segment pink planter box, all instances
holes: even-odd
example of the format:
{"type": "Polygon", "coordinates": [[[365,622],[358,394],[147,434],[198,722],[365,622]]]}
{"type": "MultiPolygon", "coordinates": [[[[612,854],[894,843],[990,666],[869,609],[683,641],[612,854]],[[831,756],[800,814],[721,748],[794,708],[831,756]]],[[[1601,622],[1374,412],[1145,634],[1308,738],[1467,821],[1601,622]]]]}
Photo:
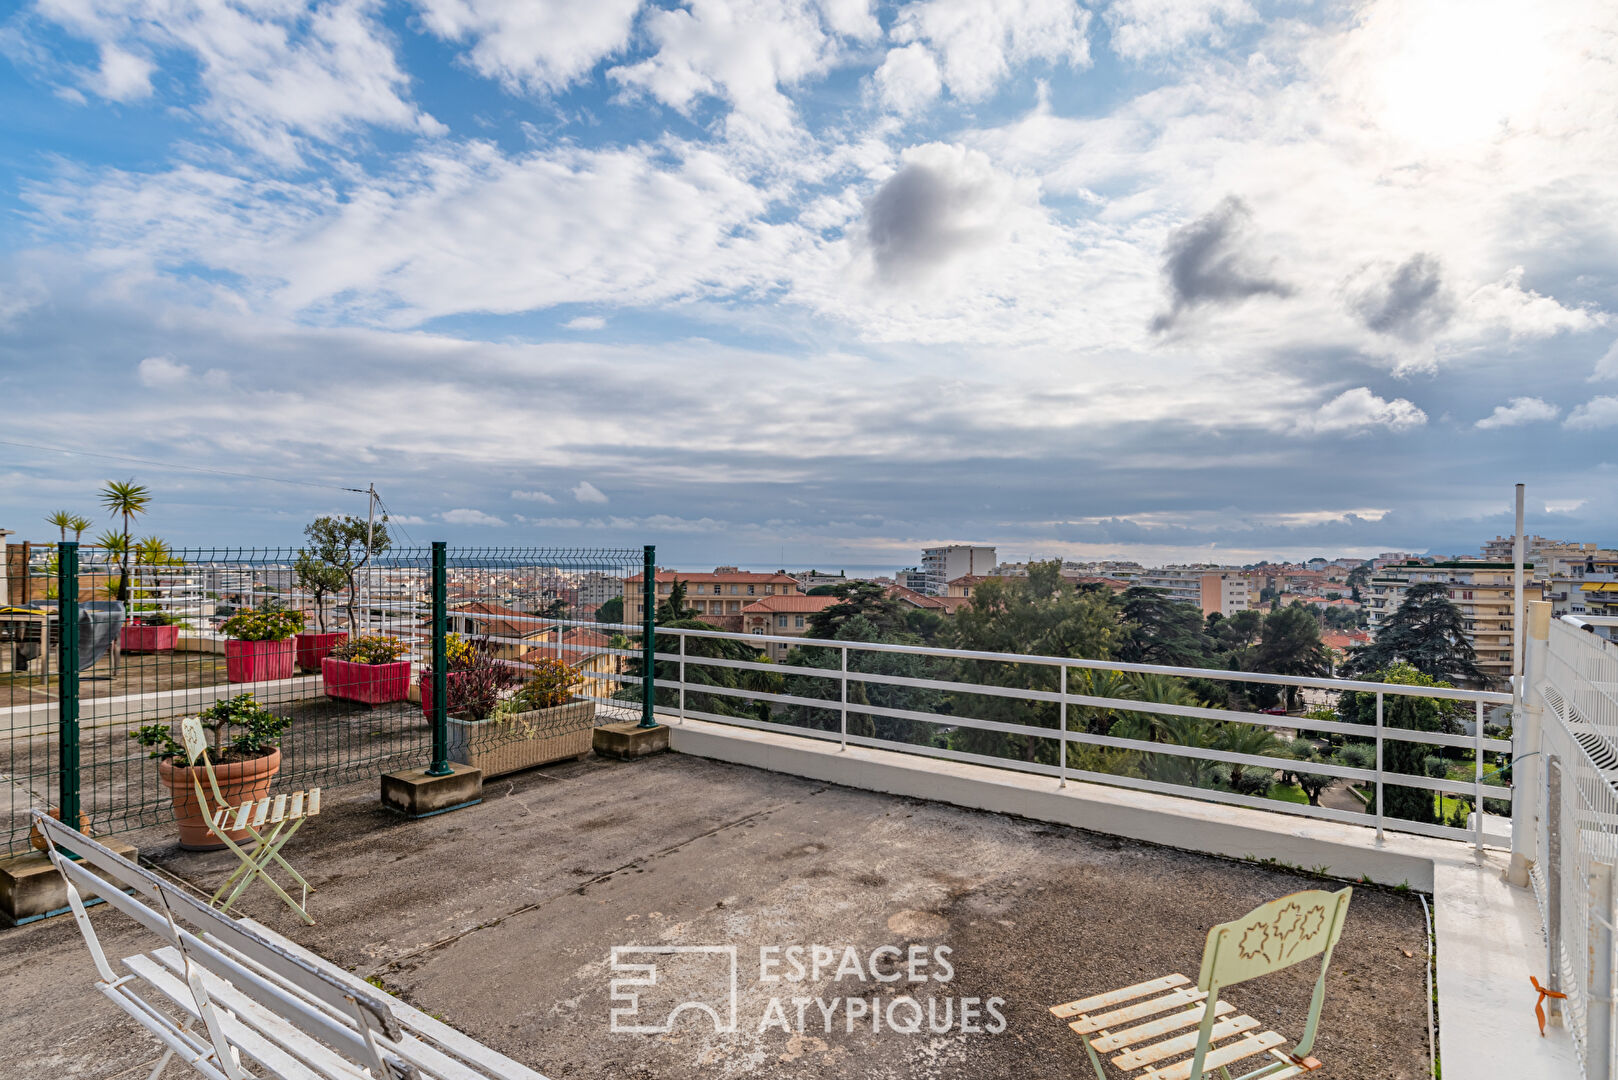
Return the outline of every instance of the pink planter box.
{"type": "MultiPolygon", "coordinates": [[[[421,703],[424,716],[431,720],[434,700],[432,674],[430,670],[423,674],[418,681],[420,689],[421,703]]],[[[452,671],[445,674],[451,686],[450,698],[452,703],[454,699],[453,683],[457,680],[465,677],[465,672],[452,671]]]]}
{"type": "Polygon", "coordinates": [[[262,681],[289,678],[293,673],[295,643],[291,638],[280,641],[245,641],[230,639],[225,642],[225,650],[228,681],[234,683],[262,681]]]}
{"type": "Polygon", "coordinates": [[[120,651],[127,653],[150,653],[172,651],[176,648],[180,628],[176,625],[157,625],[125,624],[120,631],[120,651]]]}
{"type": "Polygon", "coordinates": [[[384,664],[365,664],[339,660],[328,656],[321,661],[324,691],[330,697],[361,702],[372,705],[407,700],[411,665],[408,659],[384,664]]]}
{"type": "Polygon", "coordinates": [[[348,636],[346,632],[306,632],[295,634],[296,650],[296,662],[299,669],[306,672],[317,672],[322,670],[322,662],[336,645],[346,640],[348,636]]]}

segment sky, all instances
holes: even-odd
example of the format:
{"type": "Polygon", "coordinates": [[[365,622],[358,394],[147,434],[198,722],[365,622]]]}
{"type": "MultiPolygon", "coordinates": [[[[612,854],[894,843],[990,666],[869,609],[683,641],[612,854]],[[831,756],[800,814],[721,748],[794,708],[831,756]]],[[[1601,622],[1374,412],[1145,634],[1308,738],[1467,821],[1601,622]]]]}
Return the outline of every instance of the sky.
{"type": "Polygon", "coordinates": [[[96,518],[99,485],[131,477],[153,489],[152,511],[136,528],[182,544],[291,544],[316,514],[363,511],[372,482],[408,539],[482,545],[657,546],[667,565],[901,566],[937,542],[995,543],[1003,555],[1227,562],[1404,551],[1464,552],[1511,528],[1513,484],[1526,483],[1530,532],[1618,545],[1618,6],[1604,1],[1097,0],[817,0],[405,0],[24,0],[0,25],[0,525],[45,540],[45,514],[63,508],[96,518]]]}

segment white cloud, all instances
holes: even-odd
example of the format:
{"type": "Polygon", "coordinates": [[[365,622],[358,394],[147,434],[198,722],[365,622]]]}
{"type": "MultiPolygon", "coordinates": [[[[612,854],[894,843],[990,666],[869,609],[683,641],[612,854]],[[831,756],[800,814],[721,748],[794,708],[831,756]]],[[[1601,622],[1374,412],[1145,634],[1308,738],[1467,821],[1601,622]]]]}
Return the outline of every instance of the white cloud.
{"type": "Polygon", "coordinates": [[[457,42],[473,39],[469,60],[479,74],[499,80],[512,90],[559,91],[589,73],[600,60],[620,52],[627,43],[641,0],[593,0],[587,3],[534,0],[414,0],[422,13],[423,24],[438,37],[457,42]]]}
{"type": "Polygon", "coordinates": [[[937,63],[924,44],[914,43],[891,49],[873,77],[880,97],[886,106],[902,114],[912,113],[931,103],[941,92],[943,83],[937,63]]]}
{"type": "Polygon", "coordinates": [[[1382,427],[1392,431],[1401,431],[1424,425],[1428,421],[1425,412],[1408,400],[1400,398],[1389,400],[1379,397],[1364,386],[1345,391],[1299,422],[1296,428],[1305,433],[1363,432],[1375,427],[1382,427]]]}
{"type": "Polygon", "coordinates": [[[149,79],[155,65],[145,59],[107,42],[100,45],[100,64],[93,88],[100,95],[111,100],[125,102],[149,96],[153,90],[149,79]]]}
{"type": "Polygon", "coordinates": [[[1111,31],[1111,49],[1119,55],[1131,59],[1140,59],[1174,52],[1193,39],[1212,37],[1217,41],[1221,36],[1220,28],[1253,22],[1259,17],[1246,0],[1115,0],[1106,10],[1104,17],[1111,31]]]}
{"type": "Polygon", "coordinates": [[[1618,379],[1618,340],[1615,340],[1598,361],[1592,375],[1592,380],[1618,379]]]}
{"type": "Polygon", "coordinates": [[[512,490],[510,495],[514,500],[536,502],[546,504],[555,504],[557,500],[543,490],[512,490]]]}
{"type": "Polygon", "coordinates": [[[1467,306],[1479,321],[1506,330],[1512,337],[1545,337],[1568,331],[1582,331],[1606,324],[1609,320],[1604,313],[1566,307],[1553,298],[1521,287],[1526,268],[1515,265],[1501,279],[1478,288],[1467,300],[1467,306]]]}
{"type": "Polygon", "coordinates": [[[467,508],[458,508],[443,512],[439,516],[445,523],[452,524],[498,527],[504,527],[507,523],[502,519],[479,510],[467,508]]]}
{"type": "Polygon", "coordinates": [[[1479,419],[1474,426],[1480,429],[1492,429],[1516,426],[1535,422],[1556,420],[1560,413],[1559,407],[1536,397],[1515,397],[1508,404],[1496,406],[1490,416],[1479,419]]]}
{"type": "Polygon", "coordinates": [[[1618,426],[1618,396],[1598,396],[1572,410],[1564,422],[1564,427],[1575,430],[1591,430],[1618,426]]]}
{"type": "Polygon", "coordinates": [[[145,385],[151,387],[168,387],[183,383],[190,378],[192,369],[165,356],[152,356],[141,360],[137,366],[138,379],[145,385]]]}
{"type": "Polygon", "coordinates": [[[577,316],[562,324],[567,329],[585,331],[596,331],[606,328],[606,318],[599,316],[577,316]]]}
{"type": "Polygon", "coordinates": [[[889,34],[898,44],[923,43],[939,59],[944,81],[953,95],[966,101],[978,101],[990,94],[1008,75],[1011,65],[1035,61],[1064,64],[1078,70],[1090,65],[1087,34],[1091,13],[1072,0],[915,0],[900,9],[889,34]]]}
{"type": "Polygon", "coordinates": [[[603,504],[608,502],[608,497],[588,481],[581,481],[570,490],[576,501],[583,503],[603,504]]]}

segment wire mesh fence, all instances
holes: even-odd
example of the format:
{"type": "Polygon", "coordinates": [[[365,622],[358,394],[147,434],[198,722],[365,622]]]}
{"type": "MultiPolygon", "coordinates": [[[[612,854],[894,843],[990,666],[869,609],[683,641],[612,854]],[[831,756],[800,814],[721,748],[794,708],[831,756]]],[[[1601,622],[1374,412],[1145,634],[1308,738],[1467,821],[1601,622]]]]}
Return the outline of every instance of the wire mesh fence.
{"type": "MultiPolygon", "coordinates": [[[[429,763],[433,750],[432,550],[399,546],[345,560],[318,559],[299,549],[189,548],[123,554],[98,548],[75,549],[76,654],[63,685],[62,605],[55,550],[35,561],[33,605],[1,612],[0,772],[7,786],[0,846],[13,853],[29,845],[29,810],[60,807],[68,787],[77,793],[82,824],[103,834],[171,821],[189,783],[175,767],[179,720],[201,714],[220,760],[233,764],[262,761],[265,787],[330,786],[429,763]],[[60,741],[67,711],[77,716],[77,738],[67,747],[60,741]]],[[[451,549],[444,602],[450,759],[506,771],[587,752],[596,722],[638,716],[639,660],[623,623],[595,621],[620,610],[623,583],[643,557],[639,550],[451,549]]]]}

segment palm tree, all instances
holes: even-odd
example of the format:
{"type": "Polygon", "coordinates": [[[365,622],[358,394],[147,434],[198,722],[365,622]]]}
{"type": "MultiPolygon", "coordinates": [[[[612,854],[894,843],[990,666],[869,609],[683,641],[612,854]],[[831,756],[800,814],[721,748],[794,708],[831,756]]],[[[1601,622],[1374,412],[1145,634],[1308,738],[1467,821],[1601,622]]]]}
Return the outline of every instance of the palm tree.
{"type": "Polygon", "coordinates": [[[120,554],[120,574],[117,599],[122,602],[127,602],[129,597],[129,556],[131,551],[130,524],[133,517],[143,514],[149,509],[151,494],[148,488],[131,481],[109,481],[100,492],[102,506],[113,516],[122,518],[122,542],[120,554]]]}
{"type": "Polygon", "coordinates": [[[77,516],[66,510],[57,510],[45,518],[47,524],[60,528],[60,541],[65,542],[67,529],[74,527],[77,516]]]}
{"type": "Polygon", "coordinates": [[[71,528],[75,534],[75,542],[78,543],[81,539],[83,534],[92,524],[91,520],[80,515],[74,515],[68,520],[67,528],[71,528]]]}

